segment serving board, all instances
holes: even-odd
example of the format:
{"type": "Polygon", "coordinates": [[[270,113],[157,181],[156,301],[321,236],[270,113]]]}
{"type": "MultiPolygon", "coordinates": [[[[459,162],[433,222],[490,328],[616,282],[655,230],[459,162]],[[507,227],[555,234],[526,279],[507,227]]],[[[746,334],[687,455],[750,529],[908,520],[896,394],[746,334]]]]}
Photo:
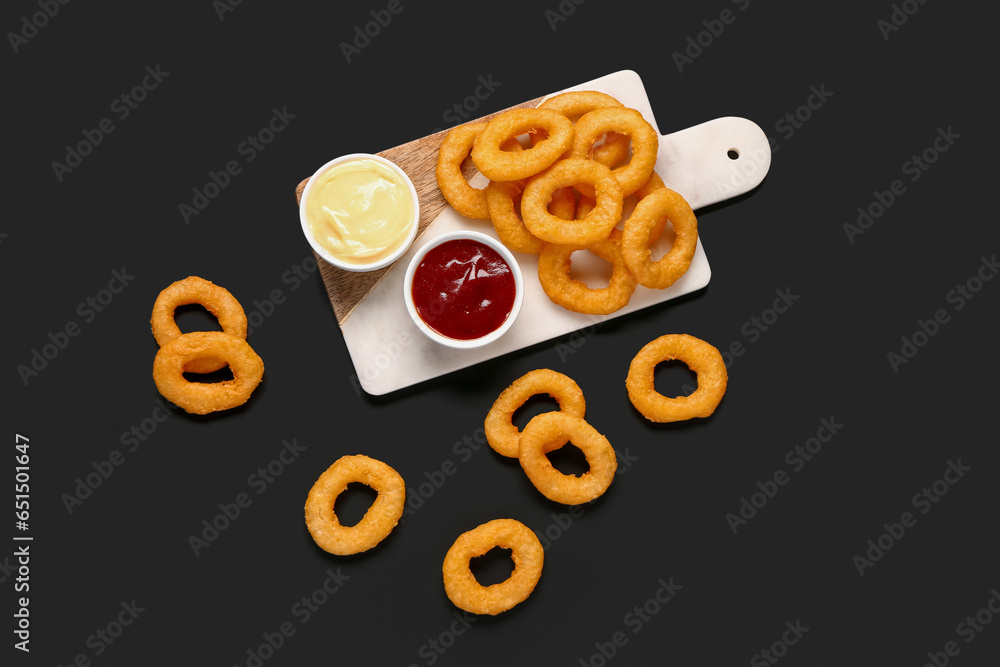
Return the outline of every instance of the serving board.
{"type": "MultiPolygon", "coordinates": [[[[371,395],[383,395],[598,323],[670,300],[707,286],[712,273],[700,238],[689,270],[667,290],[652,290],[639,286],[627,307],[607,316],[582,315],[567,310],[550,302],[537,280],[537,256],[515,253],[524,277],[524,301],[517,319],[504,336],[484,348],[454,349],[439,345],[422,334],[409,317],[403,299],[403,278],[411,257],[430,239],[446,231],[473,229],[497,237],[489,221],[466,219],[445,203],[434,177],[438,148],[447,130],[377,153],[399,165],[415,183],[422,210],[417,238],[408,252],[390,267],[370,273],[345,272],[316,257],[326,289],[363,389],[371,395]]],[[[769,170],[771,155],[768,141],[762,130],[750,120],[726,116],[660,137],[656,169],[667,186],[681,194],[695,210],[743,194],[758,186],[769,170]]],[[[636,109],[659,131],[642,82],[637,73],[623,70],[561,91],[596,90],[612,95],[628,107],[636,109]]],[[[573,256],[574,276],[589,282],[600,272],[600,261],[579,252],[573,256]]],[[[484,187],[488,181],[467,161],[467,176],[474,187],[484,187]]],[[[524,102],[517,107],[536,107],[545,97],[524,102]]],[[[296,201],[300,198],[307,179],[296,188],[296,201]]],[[[471,122],[489,120],[496,113],[471,122]]]]}

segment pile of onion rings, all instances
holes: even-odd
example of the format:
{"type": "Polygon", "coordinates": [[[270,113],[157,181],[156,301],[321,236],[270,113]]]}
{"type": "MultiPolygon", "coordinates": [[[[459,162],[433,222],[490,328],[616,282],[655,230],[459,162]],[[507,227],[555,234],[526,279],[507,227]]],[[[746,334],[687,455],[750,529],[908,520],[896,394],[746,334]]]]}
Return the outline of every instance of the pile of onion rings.
{"type": "Polygon", "coordinates": [[[697,222],[689,205],[680,195],[666,187],[654,169],[658,153],[658,133],[639,111],[627,107],[610,95],[596,91],[574,91],[545,99],[536,109],[511,109],[486,121],[454,127],[443,139],[437,163],[437,179],[441,192],[452,207],[466,217],[491,220],[500,241],[513,251],[540,255],[539,280],[551,301],[572,311],[587,314],[611,314],[627,305],[636,288],[666,289],[688,270],[697,245],[697,222]],[[613,278],[608,287],[593,289],[583,282],[569,278],[572,253],[585,249],[613,265],[613,278]],[[461,163],[467,156],[490,182],[484,191],[471,187],[461,173],[461,163]],[[651,250],[670,222],[674,232],[669,252],[654,261],[651,250]],[[629,196],[637,201],[632,214],[623,220],[623,213],[632,206],[629,196]]]}
{"type": "Polygon", "coordinates": [[[484,423],[484,429],[488,443],[493,450],[506,457],[515,458],[519,456],[520,439],[521,434],[512,421],[513,414],[532,396],[546,394],[555,398],[561,411],[575,417],[584,417],[586,408],[583,392],[575,381],[563,374],[549,369],[536,369],[517,379],[499,395],[488,413],[484,423]]]}
{"type": "Polygon", "coordinates": [[[151,319],[152,332],[160,348],[154,360],[153,375],[157,388],[164,397],[190,413],[202,415],[239,406],[245,403],[261,381],[264,369],[263,362],[246,341],[247,319],[242,306],[228,290],[195,275],[173,283],[161,291],[154,303],[151,319]],[[200,304],[217,317],[223,330],[182,334],[174,319],[176,307],[190,304],[200,304]],[[234,379],[212,383],[189,382],[183,373],[210,373],[229,365],[234,379]]]}
{"type": "Polygon", "coordinates": [[[500,394],[487,415],[484,424],[488,444],[498,453],[507,457],[517,457],[528,478],[543,495],[556,502],[573,505],[589,502],[601,496],[610,486],[617,468],[617,456],[609,441],[584,419],[586,406],[583,394],[576,382],[563,374],[547,369],[537,369],[519,378],[500,394]],[[580,477],[561,473],[549,461],[547,454],[562,447],[570,442],[583,452],[590,469],[580,477]],[[512,416],[531,396],[545,393],[555,398],[560,410],[536,415],[520,433],[512,423],[512,416]]]}

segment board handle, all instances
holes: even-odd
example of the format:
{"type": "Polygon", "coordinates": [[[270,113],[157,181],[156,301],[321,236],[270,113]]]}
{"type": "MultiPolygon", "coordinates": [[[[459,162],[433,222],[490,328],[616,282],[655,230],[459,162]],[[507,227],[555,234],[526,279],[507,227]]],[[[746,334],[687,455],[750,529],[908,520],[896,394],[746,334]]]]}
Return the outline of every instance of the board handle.
{"type": "Polygon", "coordinates": [[[665,184],[683,196],[694,209],[714,204],[751,191],[763,182],[771,163],[771,152],[768,139],[761,128],[750,120],[739,117],[721,117],[660,137],[658,156],[658,163],[665,184]]]}

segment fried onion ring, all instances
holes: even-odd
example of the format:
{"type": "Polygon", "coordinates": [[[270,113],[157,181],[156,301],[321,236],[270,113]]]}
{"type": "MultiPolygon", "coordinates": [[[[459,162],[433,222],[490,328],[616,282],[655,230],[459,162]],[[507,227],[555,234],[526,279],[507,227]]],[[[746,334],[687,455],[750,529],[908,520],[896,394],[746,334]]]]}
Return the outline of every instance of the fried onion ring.
{"type": "Polygon", "coordinates": [[[363,455],[343,456],[322,473],[309,492],[305,505],[305,522],[311,536],[320,548],[335,555],[350,555],[369,550],[386,538],[397,524],[403,513],[405,498],[405,483],[399,473],[386,463],[363,455]],[[377,492],[377,497],[360,522],[353,526],[345,526],[340,523],[334,508],[337,498],[353,482],[361,482],[377,492]]]}
{"type": "MultiPolygon", "coordinates": [[[[631,137],[632,157],[627,165],[616,167],[612,172],[620,184],[624,196],[632,194],[650,179],[658,154],[658,135],[655,129],[643,118],[641,113],[634,109],[627,108],[605,107],[584,114],[576,123],[571,158],[593,158],[595,142],[608,132],[617,132],[631,137]]],[[[585,184],[577,189],[588,196],[592,196],[585,184]]]]}
{"type": "Polygon", "coordinates": [[[611,314],[627,305],[636,287],[636,281],[626,268],[620,244],[621,230],[613,229],[609,238],[585,248],[570,245],[544,244],[539,256],[538,274],[540,283],[544,291],[553,302],[571,311],[586,314],[611,314]],[[570,277],[571,257],[574,252],[583,249],[588,250],[612,265],[612,275],[607,287],[594,289],[585,283],[570,277]]]}
{"type": "Polygon", "coordinates": [[[722,400],[728,384],[728,375],[724,361],[719,351],[709,343],[687,334],[668,334],[655,339],[643,347],[631,362],[626,381],[629,399],[638,411],[651,421],[664,423],[710,416],[722,400]],[[657,363],[679,359],[698,375],[698,388],[688,396],[669,398],[656,391],[654,387],[654,370],[657,363]]]}
{"type": "Polygon", "coordinates": [[[552,243],[582,246],[595,244],[606,239],[621,219],[623,198],[620,186],[607,167],[591,160],[581,159],[567,159],[558,162],[529,181],[522,196],[521,210],[525,227],[537,238],[552,243]],[[548,211],[549,204],[558,189],[583,183],[591,184],[596,190],[596,206],[586,217],[575,221],[568,221],[558,217],[548,211]]]}
{"type": "Polygon", "coordinates": [[[485,127],[486,123],[474,123],[458,126],[449,131],[440,146],[436,168],[436,177],[439,188],[446,201],[461,215],[476,219],[490,219],[485,192],[470,185],[461,171],[461,163],[470,153],[476,138],[485,127]]]}
{"type": "Polygon", "coordinates": [[[499,240],[512,251],[538,255],[542,246],[542,241],[531,234],[524,225],[519,215],[520,204],[523,188],[523,181],[490,181],[485,191],[490,217],[499,240]]]}
{"type": "Polygon", "coordinates": [[[529,177],[549,167],[569,149],[573,139],[573,124],[565,115],[550,109],[512,109],[494,117],[478,135],[471,153],[472,159],[481,173],[489,179],[499,181],[512,181],[529,177]],[[529,149],[521,151],[505,151],[501,148],[507,141],[520,135],[542,129],[547,133],[547,137],[529,149]]]}
{"type": "MultiPolygon", "coordinates": [[[[624,107],[622,103],[612,96],[596,91],[574,91],[556,95],[542,102],[539,108],[550,108],[558,111],[569,117],[579,116],[599,108],[610,107],[624,107]]],[[[604,142],[594,147],[593,154],[593,159],[607,166],[612,167],[622,161],[628,154],[630,140],[628,136],[609,131],[605,137],[604,142]]]]}
{"type": "Polygon", "coordinates": [[[245,403],[262,379],[264,368],[262,360],[243,338],[217,331],[183,333],[164,344],[156,354],[153,365],[153,377],[159,391],[163,396],[189,413],[202,415],[239,406],[245,403]],[[229,365],[234,376],[232,380],[213,383],[190,382],[182,376],[190,361],[206,357],[217,358],[229,365]]]}
{"type": "Polygon", "coordinates": [[[616,453],[608,440],[583,418],[571,416],[561,411],[544,413],[533,418],[524,428],[519,443],[519,462],[533,484],[545,497],[562,504],[575,505],[591,501],[603,495],[613,480],[617,467],[616,453]],[[581,476],[565,475],[555,468],[546,456],[548,452],[561,448],[569,441],[584,453],[590,469],[581,476]]]}
{"type": "Polygon", "coordinates": [[[624,224],[621,249],[628,272],[641,284],[652,289],[664,289],[670,286],[688,270],[696,248],[698,239],[697,220],[690,206],[679,194],[668,188],[664,187],[654,191],[639,202],[634,211],[624,224]],[[650,246],[663,230],[667,219],[671,222],[675,236],[670,250],[655,262],[651,261],[650,246]]]}
{"type": "MultiPolygon", "coordinates": [[[[151,319],[152,332],[156,341],[161,347],[182,334],[175,320],[175,311],[178,306],[193,304],[201,305],[217,318],[224,332],[245,339],[247,334],[247,318],[241,304],[228,290],[198,276],[190,276],[173,283],[161,291],[154,302],[151,319]]],[[[184,372],[207,373],[219,370],[226,365],[222,360],[211,358],[198,358],[190,361],[184,368],[184,372]]]]}
{"type": "Polygon", "coordinates": [[[536,534],[520,522],[513,519],[494,519],[460,535],[446,553],[442,568],[445,591],[451,601],[458,607],[470,613],[496,615],[512,608],[527,599],[540,579],[544,558],[544,550],[536,534]],[[486,554],[495,547],[510,549],[515,568],[507,580],[490,586],[481,586],[470,570],[470,559],[486,554]]]}
{"type": "Polygon", "coordinates": [[[499,395],[485,418],[484,429],[488,443],[493,450],[506,457],[517,458],[519,454],[520,431],[512,422],[512,416],[533,395],[547,394],[555,398],[561,411],[576,417],[584,417],[586,405],[583,393],[576,382],[564,374],[548,369],[536,369],[517,379],[499,395]]]}

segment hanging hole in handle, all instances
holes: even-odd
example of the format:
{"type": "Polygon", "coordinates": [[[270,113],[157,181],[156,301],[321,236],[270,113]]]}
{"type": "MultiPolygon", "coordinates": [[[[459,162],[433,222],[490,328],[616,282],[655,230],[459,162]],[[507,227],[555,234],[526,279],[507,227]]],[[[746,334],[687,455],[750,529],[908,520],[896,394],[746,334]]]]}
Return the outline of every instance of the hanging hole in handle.
{"type": "Polygon", "coordinates": [[[731,148],[727,151],[727,155],[731,160],[735,160],[739,158],[740,154],[738,149],[734,147],[735,148],[731,148]]]}

